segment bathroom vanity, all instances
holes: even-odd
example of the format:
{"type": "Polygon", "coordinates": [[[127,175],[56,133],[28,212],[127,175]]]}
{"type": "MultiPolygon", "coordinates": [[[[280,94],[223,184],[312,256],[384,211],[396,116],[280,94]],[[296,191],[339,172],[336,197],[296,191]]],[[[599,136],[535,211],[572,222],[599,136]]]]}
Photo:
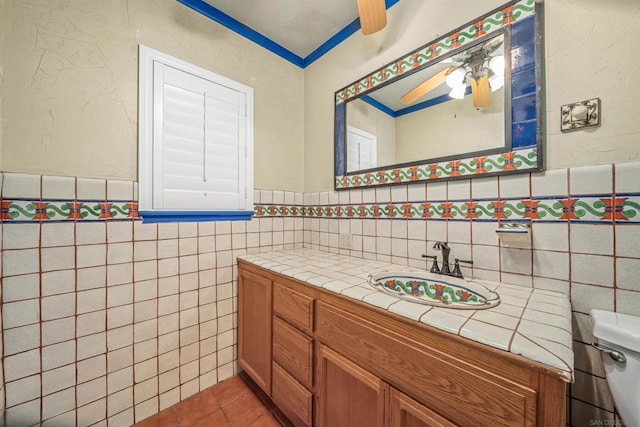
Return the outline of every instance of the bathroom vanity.
{"type": "Polygon", "coordinates": [[[571,349],[570,305],[566,296],[552,292],[487,282],[502,298],[500,305],[487,310],[455,310],[403,301],[378,291],[366,283],[369,273],[411,268],[306,249],[239,256],[238,322],[238,363],[295,426],[565,426],[566,383],[573,380],[573,355],[571,349]]]}

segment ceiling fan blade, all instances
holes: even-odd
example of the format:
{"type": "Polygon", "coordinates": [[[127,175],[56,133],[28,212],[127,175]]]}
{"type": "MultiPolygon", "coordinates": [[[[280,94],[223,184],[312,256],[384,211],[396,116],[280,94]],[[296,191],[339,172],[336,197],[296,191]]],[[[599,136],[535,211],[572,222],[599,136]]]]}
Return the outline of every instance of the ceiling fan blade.
{"type": "Polygon", "coordinates": [[[357,0],[357,3],[361,26],[362,32],[365,35],[372,34],[384,28],[387,24],[385,0],[357,0]]]}
{"type": "Polygon", "coordinates": [[[488,108],[490,105],[490,87],[489,83],[488,76],[485,75],[477,79],[471,79],[472,96],[473,106],[476,108],[488,108]]]}
{"type": "Polygon", "coordinates": [[[446,76],[450,72],[451,66],[439,72],[425,81],[408,92],[400,98],[401,102],[405,104],[405,105],[409,105],[413,103],[417,100],[422,97],[435,88],[445,82],[446,76]]]}

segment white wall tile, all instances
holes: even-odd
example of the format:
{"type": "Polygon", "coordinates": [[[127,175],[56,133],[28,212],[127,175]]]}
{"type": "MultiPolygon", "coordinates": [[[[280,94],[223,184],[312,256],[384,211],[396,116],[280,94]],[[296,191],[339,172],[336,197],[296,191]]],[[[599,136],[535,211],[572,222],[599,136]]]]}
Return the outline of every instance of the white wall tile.
{"type": "Polygon", "coordinates": [[[613,192],[613,181],[612,166],[609,164],[605,165],[594,165],[572,168],[569,170],[570,182],[570,195],[609,194],[613,192]]]}
{"type": "Polygon", "coordinates": [[[95,222],[78,222],[76,225],[76,244],[79,245],[95,244],[100,243],[105,243],[106,237],[106,223],[102,221],[97,221],[95,222]]]}
{"type": "MultiPolygon", "coordinates": [[[[35,349],[15,355],[13,355],[4,357],[5,380],[8,382],[27,377],[40,372],[40,349],[35,349]]],[[[10,392],[9,389],[9,384],[7,384],[7,400],[9,397],[10,392]]],[[[10,405],[7,401],[7,406],[11,406],[10,405]]]]}
{"type": "Polygon", "coordinates": [[[471,242],[471,221],[447,221],[448,227],[448,241],[451,243],[465,243],[467,244],[471,242]]]}
{"type": "Polygon", "coordinates": [[[6,426],[37,425],[42,419],[40,409],[40,400],[37,399],[32,401],[24,403],[20,405],[9,408],[6,413],[6,426]]]}
{"type": "Polygon", "coordinates": [[[75,314],[75,295],[71,293],[67,294],[64,294],[46,297],[42,299],[42,320],[44,321],[56,319],[71,316],[75,314]]]}
{"type": "Polygon", "coordinates": [[[107,242],[116,242],[131,241],[133,238],[133,232],[134,222],[124,221],[108,221],[107,224],[107,242]]]}
{"type": "Polygon", "coordinates": [[[449,201],[458,200],[470,200],[471,196],[471,180],[467,179],[460,179],[462,180],[448,181],[447,198],[449,201]]]}
{"type": "Polygon", "coordinates": [[[41,388],[41,382],[40,375],[32,375],[32,376],[11,382],[7,382],[5,386],[6,392],[6,406],[9,407],[34,399],[40,396],[41,388]]]}
{"type": "Polygon", "coordinates": [[[97,266],[106,264],[106,244],[97,244],[93,245],[78,246],[76,251],[77,267],[79,268],[97,266]]]}
{"type": "Polygon", "coordinates": [[[40,282],[38,274],[27,274],[29,275],[16,276],[5,278],[2,282],[2,299],[4,303],[28,299],[38,298],[40,295],[40,282]]]}
{"type": "Polygon", "coordinates": [[[625,225],[617,223],[615,227],[616,245],[616,256],[633,257],[640,257],[640,225],[625,225]]]}
{"type": "MultiPolygon", "coordinates": [[[[78,337],[84,336],[101,332],[105,330],[106,326],[106,315],[105,310],[100,310],[98,311],[94,311],[90,313],[78,315],[76,323],[76,333],[78,337]]],[[[104,298],[101,304],[104,305],[104,298]]]]}
{"type": "Polygon", "coordinates": [[[614,276],[613,271],[614,261],[613,257],[605,256],[575,254],[571,254],[571,280],[575,282],[611,287],[613,286],[614,276]]]}
{"type": "Polygon", "coordinates": [[[106,399],[101,399],[81,407],[77,408],[77,425],[92,425],[96,423],[104,418],[106,413],[106,399]]]}
{"type": "Polygon", "coordinates": [[[83,383],[101,376],[105,376],[107,372],[106,371],[106,355],[102,354],[95,357],[91,358],[81,361],[76,364],[77,370],[77,383],[83,383]]]}
{"type": "Polygon", "coordinates": [[[431,202],[436,201],[447,201],[447,181],[428,181],[427,184],[427,201],[431,202]]]}
{"type": "Polygon", "coordinates": [[[530,174],[518,174],[516,175],[499,176],[499,184],[500,198],[527,198],[530,194],[530,174]]]}
{"type": "Polygon", "coordinates": [[[49,370],[75,362],[76,358],[76,342],[73,340],[68,341],[48,346],[42,348],[42,366],[43,370],[49,370]]]}
{"type": "Polygon", "coordinates": [[[587,313],[592,309],[600,309],[609,311],[613,311],[614,305],[614,292],[612,288],[601,287],[599,286],[585,285],[577,283],[573,283],[571,287],[571,294],[572,310],[580,312],[587,313]]]}
{"type": "Polygon", "coordinates": [[[568,174],[566,169],[556,169],[554,170],[549,170],[539,173],[535,173],[531,174],[532,180],[531,184],[532,186],[532,197],[549,196],[553,196],[566,197],[568,194],[568,174]]]}
{"type": "Polygon", "coordinates": [[[76,195],[76,177],[48,176],[44,176],[42,176],[42,199],[65,200],[74,200],[76,195]]]}
{"type": "Polygon", "coordinates": [[[550,251],[562,251],[567,252],[569,249],[569,227],[567,223],[556,223],[536,222],[534,221],[531,226],[532,244],[534,249],[550,251]]]}
{"type": "Polygon", "coordinates": [[[614,244],[613,241],[613,227],[610,225],[571,223],[570,228],[571,253],[593,254],[606,255],[613,255],[614,244]]]}
{"type": "Polygon", "coordinates": [[[533,272],[534,276],[563,280],[569,280],[569,253],[565,252],[555,252],[551,251],[533,250],[533,272]]]}
{"type": "Polygon", "coordinates": [[[3,175],[2,195],[4,199],[11,198],[26,198],[39,199],[41,195],[41,176],[39,175],[12,173],[5,173],[3,175]]]}
{"type": "MultiPolygon", "coordinates": [[[[26,249],[22,250],[2,250],[2,272],[5,277],[8,276],[32,273],[38,272],[40,268],[39,255],[39,251],[36,249],[26,249]]],[[[3,229],[8,227],[6,225],[3,229]]]]}
{"type": "Polygon", "coordinates": [[[5,329],[27,325],[39,322],[40,308],[38,299],[33,299],[22,301],[3,304],[2,308],[3,326],[5,329]]]}
{"type": "Polygon", "coordinates": [[[56,369],[46,371],[42,373],[42,391],[43,395],[47,395],[74,386],[76,377],[75,368],[74,364],[70,364],[56,369]]]}
{"type": "MultiPolygon", "coordinates": [[[[58,416],[72,410],[76,407],[75,394],[75,388],[68,388],[68,389],[43,397],[42,402],[42,418],[45,420],[58,416]]],[[[68,420],[66,424],[60,419],[53,421],[51,425],[71,425],[67,423],[70,422],[75,423],[75,414],[73,414],[73,419],[68,420]]]]}
{"type": "Polygon", "coordinates": [[[42,248],[40,252],[41,254],[41,268],[43,272],[68,269],[73,269],[75,266],[75,247],[71,246],[64,246],[66,247],[42,248]]]}
{"type": "Polygon", "coordinates": [[[21,249],[36,248],[39,246],[40,234],[40,224],[36,223],[29,223],[21,224],[18,223],[14,224],[6,224],[2,229],[2,246],[3,250],[12,249],[21,249]]]}
{"type": "Polygon", "coordinates": [[[106,181],[101,179],[81,178],[77,178],[77,200],[91,200],[102,201],[106,200],[106,181]]]}
{"type": "Polygon", "coordinates": [[[71,222],[62,222],[58,223],[43,223],[41,226],[41,246],[43,247],[66,246],[73,245],[75,240],[75,224],[71,222]]]}
{"type": "Polygon", "coordinates": [[[532,266],[531,251],[520,249],[504,248],[504,247],[500,249],[501,255],[501,269],[506,272],[524,274],[532,274],[532,266]]]}
{"type": "Polygon", "coordinates": [[[38,348],[40,345],[40,328],[39,324],[34,324],[10,329],[5,329],[3,333],[4,343],[4,356],[11,355],[38,348]]]}
{"type": "Polygon", "coordinates": [[[615,189],[616,193],[629,193],[638,192],[638,184],[640,181],[640,162],[635,161],[633,162],[615,164],[615,189]]]}
{"type": "Polygon", "coordinates": [[[616,286],[623,289],[636,291],[640,292],[640,280],[638,280],[638,275],[640,272],[640,258],[616,258],[616,286]]]}
{"type": "Polygon", "coordinates": [[[640,316],[640,292],[617,289],[616,292],[616,308],[618,312],[619,312],[636,316],[640,316]]]}
{"type": "Polygon", "coordinates": [[[42,345],[44,346],[74,339],[75,337],[75,317],[67,317],[66,318],[42,322],[42,345]]]}
{"type": "Polygon", "coordinates": [[[133,181],[115,180],[107,180],[107,200],[112,201],[133,201],[133,181]]]}
{"type": "Polygon", "coordinates": [[[498,177],[483,177],[481,178],[475,178],[471,180],[472,200],[489,199],[496,199],[498,196],[498,177]]]}

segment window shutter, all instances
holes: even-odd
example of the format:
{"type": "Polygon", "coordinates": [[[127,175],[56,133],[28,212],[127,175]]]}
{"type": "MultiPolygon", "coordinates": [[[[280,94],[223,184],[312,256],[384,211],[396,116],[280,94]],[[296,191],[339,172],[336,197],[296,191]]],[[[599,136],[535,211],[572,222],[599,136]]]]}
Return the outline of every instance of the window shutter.
{"type": "Polygon", "coordinates": [[[154,89],[153,208],[179,210],[204,209],[247,209],[246,186],[246,159],[245,94],[238,91],[155,61],[154,66],[154,89]]]}

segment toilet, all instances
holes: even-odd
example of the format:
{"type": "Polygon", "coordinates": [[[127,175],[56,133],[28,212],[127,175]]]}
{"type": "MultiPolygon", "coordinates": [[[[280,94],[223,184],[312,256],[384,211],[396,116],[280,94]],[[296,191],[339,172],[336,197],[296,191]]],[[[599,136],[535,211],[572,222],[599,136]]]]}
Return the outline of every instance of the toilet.
{"type": "Polygon", "coordinates": [[[640,426],[640,317],[594,309],[590,312],[593,322],[593,334],[597,340],[592,345],[601,352],[607,381],[617,410],[626,426],[640,426]]]}

